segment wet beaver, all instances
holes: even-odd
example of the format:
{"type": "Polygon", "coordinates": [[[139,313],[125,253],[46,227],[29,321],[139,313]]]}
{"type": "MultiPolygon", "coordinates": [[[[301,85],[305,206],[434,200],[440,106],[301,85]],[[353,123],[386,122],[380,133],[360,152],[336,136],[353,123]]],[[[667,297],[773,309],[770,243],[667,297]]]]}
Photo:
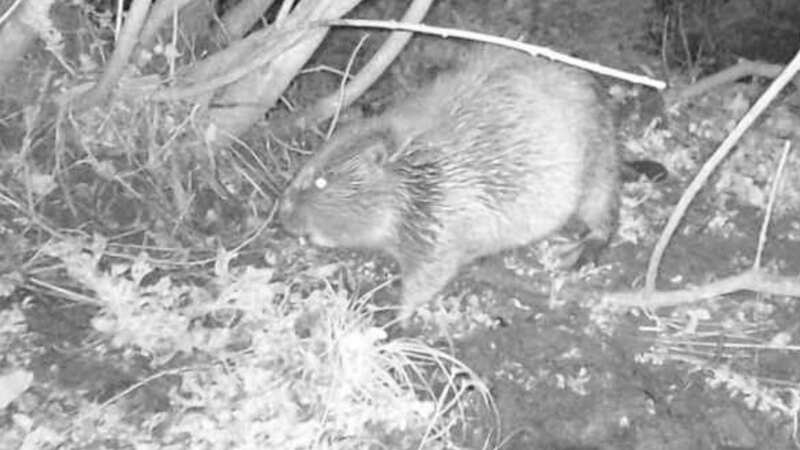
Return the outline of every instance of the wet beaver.
{"type": "Polygon", "coordinates": [[[287,231],[308,237],[319,246],[368,248],[384,251],[396,259],[402,270],[403,305],[400,318],[408,319],[416,307],[432,298],[465,264],[479,257],[543,239],[575,217],[587,230],[576,249],[564,258],[569,264],[589,261],[607,244],[618,223],[620,166],[611,114],[600,97],[593,77],[579,70],[520,53],[495,49],[479,50],[462,69],[439,77],[434,83],[383,114],[340,129],[301,169],[282,197],[278,218],[287,231]]]}

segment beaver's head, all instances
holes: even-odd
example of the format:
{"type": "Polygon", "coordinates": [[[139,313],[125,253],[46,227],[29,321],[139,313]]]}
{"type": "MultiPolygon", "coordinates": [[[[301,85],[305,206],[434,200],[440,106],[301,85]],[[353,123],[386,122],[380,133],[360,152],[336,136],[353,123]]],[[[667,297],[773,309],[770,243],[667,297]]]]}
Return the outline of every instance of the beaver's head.
{"type": "Polygon", "coordinates": [[[384,249],[392,244],[398,218],[398,183],[390,168],[390,160],[397,147],[389,127],[373,126],[369,127],[352,127],[337,134],[322,147],[301,169],[282,196],[279,211],[279,220],[285,230],[293,234],[306,237],[314,244],[329,247],[360,247],[384,249]]]}

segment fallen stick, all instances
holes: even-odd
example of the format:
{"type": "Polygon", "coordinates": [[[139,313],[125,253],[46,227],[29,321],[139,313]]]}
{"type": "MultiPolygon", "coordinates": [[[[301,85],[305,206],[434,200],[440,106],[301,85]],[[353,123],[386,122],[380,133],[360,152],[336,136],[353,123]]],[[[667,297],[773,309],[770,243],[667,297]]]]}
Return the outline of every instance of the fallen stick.
{"type": "Polygon", "coordinates": [[[604,298],[604,302],[612,305],[632,307],[636,306],[654,309],[699,301],[738,291],[746,290],[776,295],[800,296],[800,277],[785,277],[768,274],[761,269],[761,260],[767,236],[767,232],[780,183],[791,146],[791,141],[786,140],[770,191],[768,205],[759,235],[755,258],[751,269],[738,275],[722,279],[702,286],[673,291],[661,292],[654,291],[646,286],[644,290],[631,293],[615,293],[609,294],[604,298]]]}
{"type": "Polygon", "coordinates": [[[534,56],[539,56],[603,75],[612,77],[661,90],[665,89],[667,83],[649,77],[619,70],[557,52],[548,48],[493,35],[465,30],[414,23],[407,23],[396,21],[353,19],[337,19],[324,22],[325,25],[334,26],[342,26],[362,28],[372,28],[407,31],[440,36],[444,38],[458,38],[498,45],[522,51],[534,56]]]}
{"type": "Polygon", "coordinates": [[[659,308],[676,306],[700,301],[739,291],[746,291],[759,292],[771,295],[797,297],[800,301],[800,276],[783,276],[771,274],[764,271],[751,269],[737,275],[721,279],[701,286],[669,291],[648,292],[646,289],[632,292],[618,292],[606,294],[602,300],[604,304],[623,307],[641,307],[655,310],[659,308]]]}
{"type": "MultiPolygon", "coordinates": [[[[758,61],[753,61],[742,59],[735,65],[724,69],[700,80],[682,89],[666,93],[667,103],[672,103],[676,101],[683,101],[711,90],[718,86],[732,82],[747,76],[756,76],[773,79],[779,75],[784,69],[783,65],[769,63],[758,61]]],[[[800,77],[795,76],[792,81],[796,86],[800,87],[800,77]]]]}
{"type": "Polygon", "coordinates": [[[769,105],[778,94],[792,79],[800,70],[800,52],[799,50],[790,63],[786,66],[781,74],[775,79],[761,96],[742,118],[705,163],[680,198],[655,246],[648,263],[645,284],[645,289],[654,293],[660,263],[667,246],[691,203],[713,173],[735,146],[738,141],[769,105]]]}

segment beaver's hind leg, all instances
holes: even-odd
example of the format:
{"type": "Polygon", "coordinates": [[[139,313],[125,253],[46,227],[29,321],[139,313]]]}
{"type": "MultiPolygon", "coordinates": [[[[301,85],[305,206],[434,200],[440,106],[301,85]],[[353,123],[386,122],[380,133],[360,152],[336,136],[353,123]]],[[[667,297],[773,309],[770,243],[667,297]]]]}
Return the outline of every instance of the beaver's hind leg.
{"type": "MultiPolygon", "coordinates": [[[[618,174],[613,173],[597,173],[588,178],[575,217],[585,227],[585,231],[576,244],[567,246],[561,251],[559,266],[563,268],[578,268],[589,263],[596,263],[601,252],[608,244],[618,226],[619,208],[619,183],[618,174]]],[[[605,168],[600,167],[597,170],[602,172],[605,168]]]]}

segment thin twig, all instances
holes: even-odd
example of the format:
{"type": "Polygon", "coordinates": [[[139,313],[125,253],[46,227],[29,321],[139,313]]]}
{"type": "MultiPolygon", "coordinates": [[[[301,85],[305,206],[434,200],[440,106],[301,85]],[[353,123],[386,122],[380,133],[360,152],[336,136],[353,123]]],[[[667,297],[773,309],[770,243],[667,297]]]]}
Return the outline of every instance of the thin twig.
{"type": "Polygon", "coordinates": [[[341,79],[339,90],[337,106],[334,114],[333,119],[329,125],[326,135],[326,140],[329,140],[338,122],[345,98],[345,85],[352,70],[352,66],[359,51],[369,36],[366,32],[360,39],[355,48],[352,52],[345,69],[345,74],[341,79]]]}
{"type": "Polygon", "coordinates": [[[324,25],[411,31],[426,34],[438,35],[444,38],[453,37],[499,45],[529,53],[533,56],[540,56],[608,76],[614,77],[634,83],[648,86],[661,90],[666,87],[665,82],[647,77],[615,69],[560,53],[544,47],[524,43],[510,39],[487,34],[458,29],[392,21],[345,19],[339,19],[322,22],[324,25]]]}
{"type": "MultiPolygon", "coordinates": [[[[309,123],[315,124],[333,115],[336,110],[348,106],[365,92],[380,76],[396,58],[405,46],[411,37],[413,33],[402,31],[393,31],[373,56],[360,70],[357,76],[348,82],[341,99],[338,91],[317,101],[309,111],[302,113],[300,117],[309,123]]],[[[425,17],[432,4],[432,0],[414,0],[407,8],[401,19],[403,23],[418,23],[425,17]]],[[[297,119],[288,119],[292,121],[297,119]]]]}
{"type": "Polygon", "coordinates": [[[753,267],[754,270],[759,270],[763,251],[766,241],[768,228],[774,206],[774,202],[777,195],[777,190],[779,186],[785,165],[791,146],[791,140],[786,140],[771,188],[765,215],[760,232],[756,255],[753,267]]]}
{"type": "Polygon", "coordinates": [[[664,23],[662,28],[661,45],[661,56],[662,64],[663,76],[668,77],[670,73],[667,51],[668,47],[669,35],[668,36],[670,18],[670,14],[665,14],[664,23]]]}
{"type": "Polygon", "coordinates": [[[15,12],[17,8],[22,2],[22,0],[15,0],[13,4],[0,16],[0,25],[4,24],[9,17],[15,12]]]}
{"type": "Polygon", "coordinates": [[[678,33],[681,39],[681,43],[687,63],[687,71],[694,82],[694,66],[695,66],[689,46],[688,39],[684,24],[683,3],[679,2],[678,1],[676,9],[676,25],[678,33]]]}
{"type": "Polygon", "coordinates": [[[58,295],[60,298],[67,299],[74,302],[92,305],[102,305],[102,302],[92,296],[83,294],[48,282],[34,277],[27,277],[26,282],[33,291],[36,288],[41,288],[38,290],[47,290],[50,295],[58,295]]]}

